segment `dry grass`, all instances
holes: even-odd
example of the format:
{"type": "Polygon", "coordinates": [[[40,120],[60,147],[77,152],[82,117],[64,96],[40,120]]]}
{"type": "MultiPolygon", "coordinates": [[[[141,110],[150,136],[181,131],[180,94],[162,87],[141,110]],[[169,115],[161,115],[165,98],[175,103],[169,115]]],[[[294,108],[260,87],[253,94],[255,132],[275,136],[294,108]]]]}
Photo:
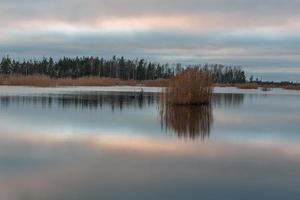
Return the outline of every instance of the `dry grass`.
{"type": "MultiPolygon", "coordinates": [[[[208,89],[203,91],[208,91],[207,95],[209,97],[210,89],[215,86],[220,87],[230,87],[234,86],[243,89],[257,89],[261,86],[263,91],[268,91],[272,88],[277,87],[290,90],[300,90],[300,84],[287,84],[282,86],[274,85],[268,84],[270,85],[260,85],[256,83],[232,84],[213,84],[208,75],[201,71],[194,74],[189,74],[184,72],[173,78],[169,79],[148,80],[142,81],[130,80],[126,80],[110,78],[90,77],[84,77],[76,79],[68,78],[61,78],[57,79],[48,77],[49,76],[37,75],[24,76],[22,75],[0,75],[0,85],[26,86],[45,87],[70,86],[133,86],[140,85],[148,87],[170,87],[174,88],[178,87],[176,96],[174,93],[171,97],[175,100],[179,98],[182,99],[182,103],[179,102],[178,104],[189,104],[183,102],[193,102],[192,104],[201,104],[202,100],[198,103],[196,99],[200,98],[205,100],[206,103],[209,98],[205,97],[206,95],[200,95],[202,90],[206,85],[208,89]],[[200,91],[197,96],[193,95],[193,91],[200,91]],[[181,90],[187,87],[188,89],[186,92],[181,90]],[[181,80],[179,80],[178,76],[181,76],[181,80]],[[198,85],[199,87],[194,87],[198,85]]],[[[170,92],[172,90],[168,89],[166,90],[170,92]]]]}
{"type": "Polygon", "coordinates": [[[258,89],[259,87],[260,86],[256,83],[242,83],[244,84],[240,84],[236,85],[237,88],[242,89],[258,89]]]}
{"type": "Polygon", "coordinates": [[[146,80],[141,82],[142,85],[149,87],[166,87],[168,85],[168,81],[170,80],[167,79],[159,79],[155,80],[146,80]]]}
{"type": "Polygon", "coordinates": [[[225,83],[214,83],[214,87],[235,87],[235,84],[225,83]]]}
{"type": "Polygon", "coordinates": [[[50,77],[39,75],[24,76],[18,75],[0,75],[0,85],[10,85],[19,86],[24,85],[29,86],[46,87],[67,86],[107,86],[122,85],[126,85],[133,86],[138,84],[138,81],[130,80],[125,80],[108,78],[90,77],[84,77],[76,79],[66,78],[55,79],[51,79],[50,77]]]}
{"type": "Polygon", "coordinates": [[[165,90],[162,94],[167,104],[176,105],[198,105],[211,103],[210,102],[213,90],[213,82],[209,73],[202,70],[196,69],[190,69],[179,74],[169,80],[168,85],[165,90]]]}
{"type": "Polygon", "coordinates": [[[22,85],[35,86],[39,86],[44,87],[49,86],[52,82],[53,84],[53,79],[52,81],[49,77],[38,75],[27,76],[15,75],[0,75],[0,84],[3,85],[22,85]]]}
{"type": "Polygon", "coordinates": [[[112,78],[89,77],[84,77],[76,79],[68,78],[51,78],[47,76],[39,75],[32,75],[28,76],[18,75],[0,75],[0,85],[8,85],[21,86],[21,85],[41,87],[45,87],[68,86],[117,86],[115,85],[124,86],[133,86],[140,85],[148,87],[163,87],[167,86],[168,80],[169,79],[147,80],[143,81],[129,80],[116,79],[112,78]]]}
{"type": "Polygon", "coordinates": [[[286,85],[282,87],[283,89],[292,90],[300,90],[300,84],[292,84],[294,85],[290,84],[292,85],[286,85]]]}

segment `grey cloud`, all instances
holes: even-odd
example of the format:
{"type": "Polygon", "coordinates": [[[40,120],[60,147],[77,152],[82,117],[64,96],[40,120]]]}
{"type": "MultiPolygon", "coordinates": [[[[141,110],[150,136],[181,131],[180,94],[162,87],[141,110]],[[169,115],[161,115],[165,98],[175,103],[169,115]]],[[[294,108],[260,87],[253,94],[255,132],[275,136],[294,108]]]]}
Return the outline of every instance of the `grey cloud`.
{"type": "Polygon", "coordinates": [[[23,33],[16,34],[12,40],[8,40],[0,43],[0,54],[5,54],[37,57],[40,56],[54,56],[59,57],[63,55],[75,56],[76,55],[106,55],[110,56],[115,54],[133,57],[142,57],[154,59],[160,61],[170,61],[175,62],[179,61],[194,62],[208,61],[255,65],[265,63],[276,65],[287,64],[294,66],[300,62],[299,56],[300,52],[300,37],[296,34],[276,34],[272,35],[248,33],[239,34],[231,33],[194,33],[171,30],[163,31],[144,31],[132,33],[92,33],[88,34],[84,33],[72,34],[53,33],[48,32],[30,33],[25,37],[23,33]]]}
{"type": "Polygon", "coordinates": [[[122,0],[117,1],[107,0],[90,0],[86,1],[78,0],[54,0],[50,1],[46,0],[36,1],[30,0],[20,1],[22,0],[6,1],[0,1],[0,14],[2,19],[11,20],[29,20],[33,18],[63,20],[76,22],[81,21],[88,22],[85,20],[94,20],[95,17],[104,18],[143,15],[195,15],[203,13],[211,13],[217,15],[228,15],[241,16],[245,26],[253,23],[260,24],[265,21],[269,22],[278,23],[299,15],[298,9],[300,6],[299,0],[289,0],[288,2],[279,0],[266,0],[264,1],[256,0],[188,0],[184,1],[180,0],[122,0]]]}

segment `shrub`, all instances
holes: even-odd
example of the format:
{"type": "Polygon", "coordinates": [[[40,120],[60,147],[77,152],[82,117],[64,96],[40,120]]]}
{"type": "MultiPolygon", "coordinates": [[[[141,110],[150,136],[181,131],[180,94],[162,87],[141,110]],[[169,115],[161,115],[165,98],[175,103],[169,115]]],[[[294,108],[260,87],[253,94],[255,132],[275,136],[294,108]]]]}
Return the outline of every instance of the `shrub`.
{"type": "Polygon", "coordinates": [[[198,105],[209,104],[210,102],[213,90],[213,82],[210,74],[206,71],[199,69],[190,69],[182,72],[178,74],[170,79],[167,86],[163,92],[163,96],[166,103],[172,105],[198,105]]]}

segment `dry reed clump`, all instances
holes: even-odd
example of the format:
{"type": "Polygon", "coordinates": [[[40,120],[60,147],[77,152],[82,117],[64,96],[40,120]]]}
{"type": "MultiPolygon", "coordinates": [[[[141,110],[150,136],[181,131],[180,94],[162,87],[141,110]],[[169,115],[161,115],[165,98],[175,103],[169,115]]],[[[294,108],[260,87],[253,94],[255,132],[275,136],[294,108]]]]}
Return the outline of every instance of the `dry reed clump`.
{"type": "Polygon", "coordinates": [[[213,90],[213,82],[211,77],[209,73],[203,70],[199,69],[190,69],[176,75],[176,76],[170,79],[166,88],[163,92],[162,95],[166,103],[172,105],[196,105],[209,104],[210,102],[213,90]]]}
{"type": "Polygon", "coordinates": [[[260,86],[256,83],[242,83],[244,84],[239,84],[238,83],[237,88],[242,89],[258,89],[259,87],[260,86]]]}

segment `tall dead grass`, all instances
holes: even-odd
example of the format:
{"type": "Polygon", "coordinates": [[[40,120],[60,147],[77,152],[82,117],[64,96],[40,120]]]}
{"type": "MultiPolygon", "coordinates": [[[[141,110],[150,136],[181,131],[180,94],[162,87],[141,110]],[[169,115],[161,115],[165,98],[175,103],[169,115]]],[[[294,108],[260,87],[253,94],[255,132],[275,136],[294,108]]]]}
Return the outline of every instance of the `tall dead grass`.
{"type": "Polygon", "coordinates": [[[170,79],[166,88],[163,92],[162,95],[164,99],[165,103],[172,105],[198,105],[209,104],[212,95],[213,89],[213,82],[211,77],[209,73],[200,69],[190,69],[176,75],[176,76],[170,79]]]}
{"type": "Polygon", "coordinates": [[[167,87],[168,79],[147,80],[143,81],[129,80],[124,80],[115,78],[93,77],[95,76],[88,77],[84,77],[75,79],[69,78],[51,78],[47,76],[41,75],[31,75],[27,76],[21,75],[0,75],[0,85],[25,86],[47,87],[66,86],[133,86],[140,85],[148,87],[167,87]]]}
{"type": "Polygon", "coordinates": [[[256,83],[241,83],[243,84],[238,84],[236,87],[240,89],[258,89],[259,87],[260,86],[256,83]]]}
{"type": "Polygon", "coordinates": [[[170,80],[166,79],[159,79],[155,80],[146,80],[141,82],[142,85],[149,87],[167,87],[168,85],[168,81],[170,80]]]}
{"type": "Polygon", "coordinates": [[[51,78],[47,76],[39,75],[32,75],[28,76],[16,75],[0,75],[0,85],[6,85],[21,86],[21,85],[41,87],[46,87],[67,86],[105,86],[124,85],[133,86],[138,84],[138,81],[130,80],[125,80],[109,78],[91,77],[84,77],[76,79],[68,78],[61,78],[57,79],[55,78],[51,78]]]}
{"type": "Polygon", "coordinates": [[[286,85],[282,87],[283,89],[292,90],[300,90],[300,84],[294,84],[292,85],[286,85]]]}

